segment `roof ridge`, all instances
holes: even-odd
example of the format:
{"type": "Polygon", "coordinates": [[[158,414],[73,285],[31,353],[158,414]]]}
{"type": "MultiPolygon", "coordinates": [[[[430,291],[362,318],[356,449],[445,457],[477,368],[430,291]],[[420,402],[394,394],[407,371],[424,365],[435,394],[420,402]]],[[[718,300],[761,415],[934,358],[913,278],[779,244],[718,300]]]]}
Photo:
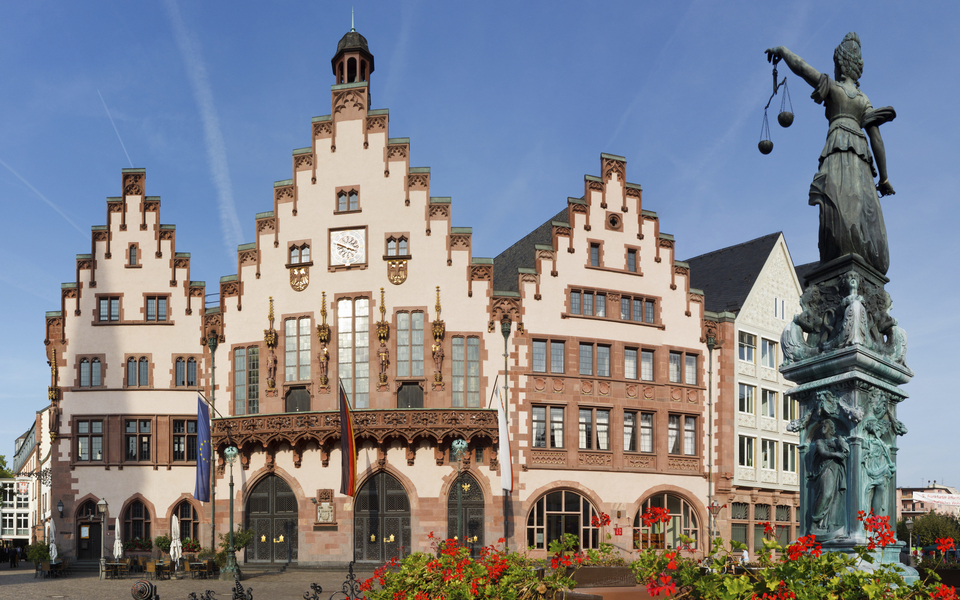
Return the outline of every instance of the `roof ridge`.
{"type": "Polygon", "coordinates": [[[733,245],[721,248],[696,256],[684,260],[684,262],[688,262],[714,254],[748,245],[770,237],[776,237],[782,235],[782,231],[777,231],[777,232],[766,234],[753,239],[733,245]]]}

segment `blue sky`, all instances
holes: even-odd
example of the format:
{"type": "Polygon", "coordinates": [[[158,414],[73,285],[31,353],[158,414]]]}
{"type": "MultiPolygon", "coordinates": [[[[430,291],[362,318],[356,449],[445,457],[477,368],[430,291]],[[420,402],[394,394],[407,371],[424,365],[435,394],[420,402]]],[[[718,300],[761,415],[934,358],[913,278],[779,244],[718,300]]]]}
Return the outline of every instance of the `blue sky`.
{"type": "Polygon", "coordinates": [[[953,458],[959,411],[951,357],[960,318],[950,302],[960,296],[956,274],[958,209],[958,72],[960,3],[850,2],[363,2],[37,2],[0,4],[0,207],[9,226],[1,237],[0,310],[7,316],[0,356],[0,454],[12,455],[13,441],[45,404],[48,372],[44,356],[44,310],[59,310],[59,284],[74,279],[76,253],[90,252],[90,226],[105,223],[105,197],[120,195],[120,169],[132,166],[147,168],[147,194],[162,196],[162,221],[178,225],[177,250],[193,253],[192,278],[211,282],[236,271],[236,244],[253,241],[254,214],[272,208],[272,182],[290,177],[290,150],[309,145],[310,117],[329,113],[330,59],[356,10],[356,27],[368,40],[377,64],[371,79],[373,106],[391,110],[391,137],[411,137],[411,165],[432,167],[432,194],[453,197],[453,225],[474,227],[474,256],[493,256],[564,207],[565,197],[582,195],[584,174],[599,174],[601,151],[626,156],[629,180],[644,185],[644,207],[659,212],[662,231],[676,235],[678,257],[685,258],[782,230],[797,264],[817,259],[817,209],[807,206],[807,191],[827,129],[821,108],[809,100],[809,87],[786,70],[796,121],[784,131],[771,116],[774,152],[764,157],[755,148],[772,78],[762,50],[785,44],[821,71],[832,72],[832,51],[850,29],[860,33],[866,66],[860,84],[875,106],[893,105],[899,118],[882,128],[895,195],[882,201],[890,242],[893,313],[909,334],[908,364],[917,372],[899,414],[911,432],[900,440],[899,484],[914,485],[933,479],[960,487],[960,462],[953,458]]]}

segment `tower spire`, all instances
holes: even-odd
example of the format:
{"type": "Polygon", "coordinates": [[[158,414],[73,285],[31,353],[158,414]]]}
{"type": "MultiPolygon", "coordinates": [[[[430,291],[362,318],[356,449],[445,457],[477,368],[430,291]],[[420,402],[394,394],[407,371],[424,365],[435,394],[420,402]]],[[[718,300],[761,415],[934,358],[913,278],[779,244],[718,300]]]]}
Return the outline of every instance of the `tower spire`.
{"type": "Polygon", "coordinates": [[[351,32],[355,32],[354,17],[354,9],[352,6],[351,11],[351,32]]]}

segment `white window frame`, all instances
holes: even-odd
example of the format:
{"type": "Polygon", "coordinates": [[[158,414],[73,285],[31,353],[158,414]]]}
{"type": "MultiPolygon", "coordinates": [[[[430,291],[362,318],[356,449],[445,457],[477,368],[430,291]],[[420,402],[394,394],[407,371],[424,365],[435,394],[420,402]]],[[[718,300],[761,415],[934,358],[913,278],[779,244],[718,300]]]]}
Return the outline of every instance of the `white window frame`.
{"type": "Polygon", "coordinates": [[[762,367],[775,369],[777,365],[777,343],[771,340],[765,338],[761,338],[761,365],[762,367]]]}
{"type": "Polygon", "coordinates": [[[748,332],[740,331],[738,334],[738,358],[741,362],[745,362],[755,364],[756,346],[756,340],[757,336],[748,332]]]}
{"type": "Polygon", "coordinates": [[[749,468],[754,468],[756,455],[756,438],[750,436],[740,435],[738,441],[738,466],[749,468]]]}
{"type": "Polygon", "coordinates": [[[755,414],[756,408],[756,386],[745,383],[738,383],[738,411],[742,414],[755,414]],[[742,393],[744,389],[750,390],[750,392],[745,399],[742,393]],[[744,402],[746,402],[746,407],[744,406],[744,402]]]}
{"type": "Polygon", "coordinates": [[[778,393],[777,391],[764,388],[761,388],[761,399],[760,408],[762,417],[776,418],[776,408],[778,393]],[[768,397],[772,394],[772,400],[768,397]]]}
{"type": "Polygon", "coordinates": [[[775,440],[765,438],[761,438],[760,451],[760,458],[761,468],[765,470],[776,470],[777,466],[777,441],[775,440]]]}

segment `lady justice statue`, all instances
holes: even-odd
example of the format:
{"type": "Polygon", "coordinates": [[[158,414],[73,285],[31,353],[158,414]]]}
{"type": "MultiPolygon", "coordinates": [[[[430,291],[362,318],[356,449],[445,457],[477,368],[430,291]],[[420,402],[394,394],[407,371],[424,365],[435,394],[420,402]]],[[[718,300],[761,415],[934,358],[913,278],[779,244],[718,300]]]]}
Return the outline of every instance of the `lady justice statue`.
{"type": "Polygon", "coordinates": [[[819,104],[825,104],[825,115],[829,123],[826,143],[819,159],[819,170],[810,187],[809,203],[820,207],[819,247],[821,264],[848,254],[859,254],[870,266],[885,275],[889,266],[887,238],[878,196],[893,195],[895,191],[888,180],[884,146],[879,130],[880,125],[896,118],[893,107],[874,109],[866,95],[858,87],[863,68],[860,39],[855,32],[846,35],[834,53],[834,78],[819,72],[785,47],[779,46],[766,50],[767,59],[775,65],[782,59],[791,70],[814,88],[811,98],[819,104]],[[880,182],[875,187],[873,178],[878,175],[880,182]],[[868,137],[873,151],[872,157],[867,144],[868,137]]]}

